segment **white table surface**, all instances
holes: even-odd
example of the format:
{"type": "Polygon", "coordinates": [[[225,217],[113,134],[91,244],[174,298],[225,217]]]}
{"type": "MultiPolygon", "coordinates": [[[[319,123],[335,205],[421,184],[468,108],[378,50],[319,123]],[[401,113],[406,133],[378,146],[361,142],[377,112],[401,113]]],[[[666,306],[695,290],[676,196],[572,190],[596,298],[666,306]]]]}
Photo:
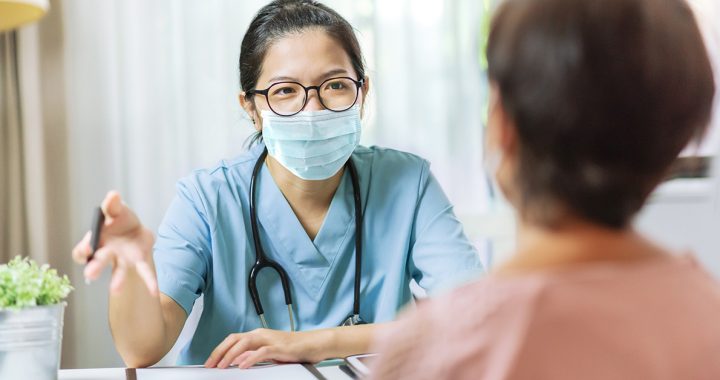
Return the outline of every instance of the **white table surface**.
{"type": "MultiPolygon", "coordinates": [[[[60,370],[58,380],[126,380],[125,368],[96,368],[92,369],[68,369],[60,370]]],[[[335,365],[329,364],[318,366],[317,368],[321,374],[329,380],[346,380],[351,379],[338,367],[337,362],[335,365]]]]}
{"type": "Polygon", "coordinates": [[[125,368],[98,368],[94,369],[70,369],[60,370],[58,378],[60,380],[126,380],[125,372],[125,368]]]}

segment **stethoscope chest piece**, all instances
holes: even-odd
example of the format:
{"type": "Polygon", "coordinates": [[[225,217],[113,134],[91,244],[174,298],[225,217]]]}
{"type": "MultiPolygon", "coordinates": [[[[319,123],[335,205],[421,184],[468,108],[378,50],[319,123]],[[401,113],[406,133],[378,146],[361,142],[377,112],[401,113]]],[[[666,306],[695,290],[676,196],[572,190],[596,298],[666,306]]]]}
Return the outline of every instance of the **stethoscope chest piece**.
{"type": "Polygon", "coordinates": [[[358,315],[360,314],[352,314],[345,319],[340,326],[352,326],[368,324],[358,315]]]}

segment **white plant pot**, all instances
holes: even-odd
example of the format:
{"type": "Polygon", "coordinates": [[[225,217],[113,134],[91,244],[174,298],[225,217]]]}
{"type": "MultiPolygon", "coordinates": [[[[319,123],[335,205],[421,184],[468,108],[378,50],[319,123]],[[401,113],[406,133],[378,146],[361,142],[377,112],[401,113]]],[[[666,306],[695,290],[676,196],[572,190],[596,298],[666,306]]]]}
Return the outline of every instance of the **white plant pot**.
{"type": "Polygon", "coordinates": [[[20,380],[24,379],[43,380],[57,380],[60,360],[64,313],[66,302],[53,305],[31,307],[17,311],[7,310],[0,310],[0,380],[20,380]]]}

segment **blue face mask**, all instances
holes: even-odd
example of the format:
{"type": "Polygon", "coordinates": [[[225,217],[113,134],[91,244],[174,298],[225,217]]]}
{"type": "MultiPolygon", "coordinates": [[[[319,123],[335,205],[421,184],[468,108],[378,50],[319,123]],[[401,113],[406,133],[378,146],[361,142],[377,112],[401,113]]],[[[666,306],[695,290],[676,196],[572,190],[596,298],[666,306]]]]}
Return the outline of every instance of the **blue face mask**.
{"type": "Polygon", "coordinates": [[[345,111],[335,112],[327,110],[319,111],[304,111],[289,117],[279,116],[270,111],[262,111],[263,128],[261,132],[269,154],[276,160],[297,177],[307,180],[322,180],[330,178],[338,172],[347,161],[359,143],[361,127],[359,105],[345,111]]]}

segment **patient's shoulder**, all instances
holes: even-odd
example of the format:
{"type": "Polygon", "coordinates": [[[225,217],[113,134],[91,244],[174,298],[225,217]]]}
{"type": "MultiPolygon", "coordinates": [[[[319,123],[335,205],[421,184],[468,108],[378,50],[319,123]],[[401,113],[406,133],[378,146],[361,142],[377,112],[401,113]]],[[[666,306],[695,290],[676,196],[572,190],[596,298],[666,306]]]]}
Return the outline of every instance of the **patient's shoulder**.
{"type": "Polygon", "coordinates": [[[618,374],[636,374],[641,378],[662,366],[667,366],[672,373],[684,375],[683,368],[709,352],[720,352],[720,326],[713,322],[720,318],[720,289],[714,280],[690,257],[671,257],[632,265],[613,263],[587,265],[568,269],[511,276],[491,276],[457,289],[441,297],[420,303],[416,310],[407,314],[385,345],[396,347],[388,351],[397,357],[393,361],[407,359],[414,363],[423,363],[421,372],[395,365],[393,375],[435,374],[439,378],[471,378],[478,373],[492,374],[485,378],[558,378],[560,369],[579,374],[597,370],[597,378],[617,378],[618,374]],[[675,358],[673,364],[655,360],[667,357],[675,358]],[[626,360],[629,350],[635,353],[631,362],[626,360]],[[635,372],[638,362],[647,372],[635,372]],[[548,376],[533,377],[541,372],[548,376]]]}

